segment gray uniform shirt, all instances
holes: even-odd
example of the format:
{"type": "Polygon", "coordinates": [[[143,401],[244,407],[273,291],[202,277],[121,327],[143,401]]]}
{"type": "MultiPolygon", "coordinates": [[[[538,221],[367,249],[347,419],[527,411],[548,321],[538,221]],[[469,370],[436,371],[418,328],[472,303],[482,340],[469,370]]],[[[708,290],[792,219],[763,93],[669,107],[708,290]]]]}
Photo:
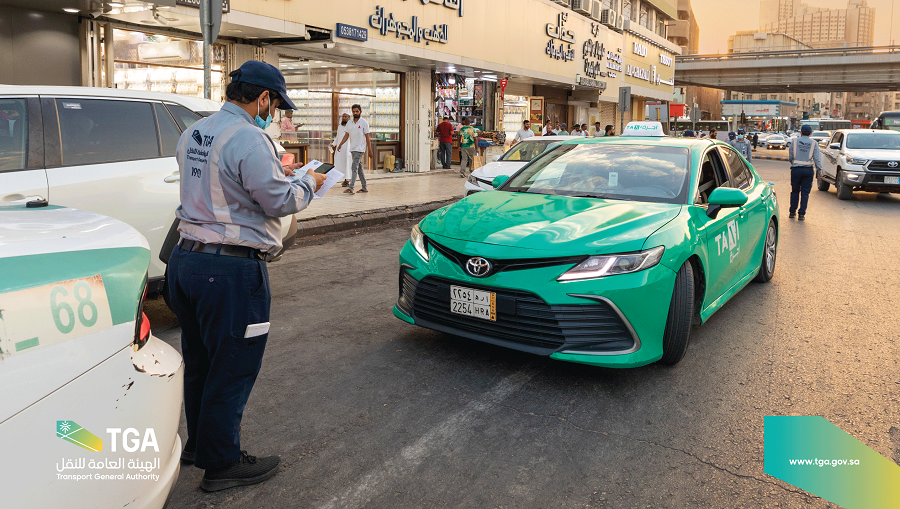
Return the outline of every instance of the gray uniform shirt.
{"type": "Polygon", "coordinates": [[[296,181],[287,181],[271,138],[260,129],[246,112],[233,103],[225,103],[220,111],[193,124],[180,137],[176,155],[180,171],[180,190],[181,204],[175,213],[180,220],[179,230],[182,238],[213,244],[226,244],[251,247],[263,251],[273,258],[282,248],[282,231],[280,217],[291,215],[305,208],[311,200],[316,186],[314,177],[307,175],[296,181]]]}
{"type": "Polygon", "coordinates": [[[801,136],[789,143],[789,150],[788,159],[792,166],[814,166],[821,170],[822,168],[821,158],[818,143],[808,136],[801,136]]]}
{"type": "Polygon", "coordinates": [[[749,161],[752,162],[752,145],[748,140],[739,141],[736,139],[728,142],[730,145],[749,161]]]}

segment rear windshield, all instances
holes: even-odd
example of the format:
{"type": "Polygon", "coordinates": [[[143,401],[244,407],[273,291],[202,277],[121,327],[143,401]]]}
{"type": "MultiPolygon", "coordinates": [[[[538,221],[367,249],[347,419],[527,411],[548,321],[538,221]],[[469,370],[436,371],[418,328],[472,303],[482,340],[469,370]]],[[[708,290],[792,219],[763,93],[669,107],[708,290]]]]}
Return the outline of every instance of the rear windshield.
{"type": "Polygon", "coordinates": [[[689,161],[689,152],[687,148],[632,145],[588,144],[558,146],[516,174],[502,190],[506,191],[636,201],[679,204],[685,202],[688,191],[689,161]]]}
{"type": "Polygon", "coordinates": [[[851,133],[847,135],[846,147],[849,149],[882,149],[895,150],[900,149],[900,133],[888,132],[882,133],[851,133]]]}
{"type": "Polygon", "coordinates": [[[550,145],[552,144],[544,141],[523,141],[514,146],[501,157],[500,161],[513,161],[528,162],[530,161],[545,151],[550,145]]]}
{"type": "Polygon", "coordinates": [[[832,134],[826,131],[816,131],[811,134],[811,136],[820,137],[828,137],[832,134]]]}

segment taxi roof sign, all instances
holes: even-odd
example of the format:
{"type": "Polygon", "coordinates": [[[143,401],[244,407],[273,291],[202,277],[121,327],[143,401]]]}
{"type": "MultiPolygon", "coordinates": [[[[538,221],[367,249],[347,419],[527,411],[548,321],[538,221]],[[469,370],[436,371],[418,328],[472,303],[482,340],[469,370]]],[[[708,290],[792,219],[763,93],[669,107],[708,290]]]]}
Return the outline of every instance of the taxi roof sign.
{"type": "Polygon", "coordinates": [[[665,134],[661,123],[657,121],[635,121],[627,123],[621,136],[659,137],[663,137],[665,134]]]}

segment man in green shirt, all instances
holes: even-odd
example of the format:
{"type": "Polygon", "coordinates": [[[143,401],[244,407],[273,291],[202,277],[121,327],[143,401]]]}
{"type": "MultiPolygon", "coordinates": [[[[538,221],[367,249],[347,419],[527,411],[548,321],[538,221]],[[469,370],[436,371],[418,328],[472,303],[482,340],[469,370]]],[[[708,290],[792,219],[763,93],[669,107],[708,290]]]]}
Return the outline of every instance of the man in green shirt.
{"type": "Polygon", "coordinates": [[[470,125],[470,119],[467,117],[462,120],[463,127],[459,130],[460,144],[460,176],[466,179],[466,167],[470,168],[469,173],[474,170],[473,166],[475,153],[475,146],[477,131],[474,127],[470,125]]]}
{"type": "Polygon", "coordinates": [[[560,123],[560,129],[557,135],[562,136],[569,136],[570,134],[567,130],[567,125],[564,123],[560,123]]]}

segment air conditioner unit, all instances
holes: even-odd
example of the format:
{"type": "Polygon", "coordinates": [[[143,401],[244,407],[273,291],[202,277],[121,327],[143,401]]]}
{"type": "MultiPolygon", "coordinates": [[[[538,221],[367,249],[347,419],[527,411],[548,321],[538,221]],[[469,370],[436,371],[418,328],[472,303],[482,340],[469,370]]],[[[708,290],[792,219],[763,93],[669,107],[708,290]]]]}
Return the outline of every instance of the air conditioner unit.
{"type": "Polygon", "coordinates": [[[590,14],[591,0],[571,0],[571,9],[580,14],[587,16],[591,15],[590,14]]]}
{"type": "Polygon", "coordinates": [[[569,0],[551,0],[554,2],[562,5],[569,6],[570,2],[569,0]]]}
{"type": "Polygon", "coordinates": [[[141,61],[161,61],[190,60],[191,54],[190,41],[174,41],[163,43],[147,43],[138,45],[138,55],[141,61]]]}
{"type": "Polygon", "coordinates": [[[601,0],[593,0],[591,4],[591,12],[590,17],[596,21],[600,21],[600,16],[602,5],[601,0]]]}
{"type": "Polygon", "coordinates": [[[600,23],[613,28],[617,27],[618,18],[618,14],[615,10],[609,9],[605,9],[600,12],[600,23]]]}

